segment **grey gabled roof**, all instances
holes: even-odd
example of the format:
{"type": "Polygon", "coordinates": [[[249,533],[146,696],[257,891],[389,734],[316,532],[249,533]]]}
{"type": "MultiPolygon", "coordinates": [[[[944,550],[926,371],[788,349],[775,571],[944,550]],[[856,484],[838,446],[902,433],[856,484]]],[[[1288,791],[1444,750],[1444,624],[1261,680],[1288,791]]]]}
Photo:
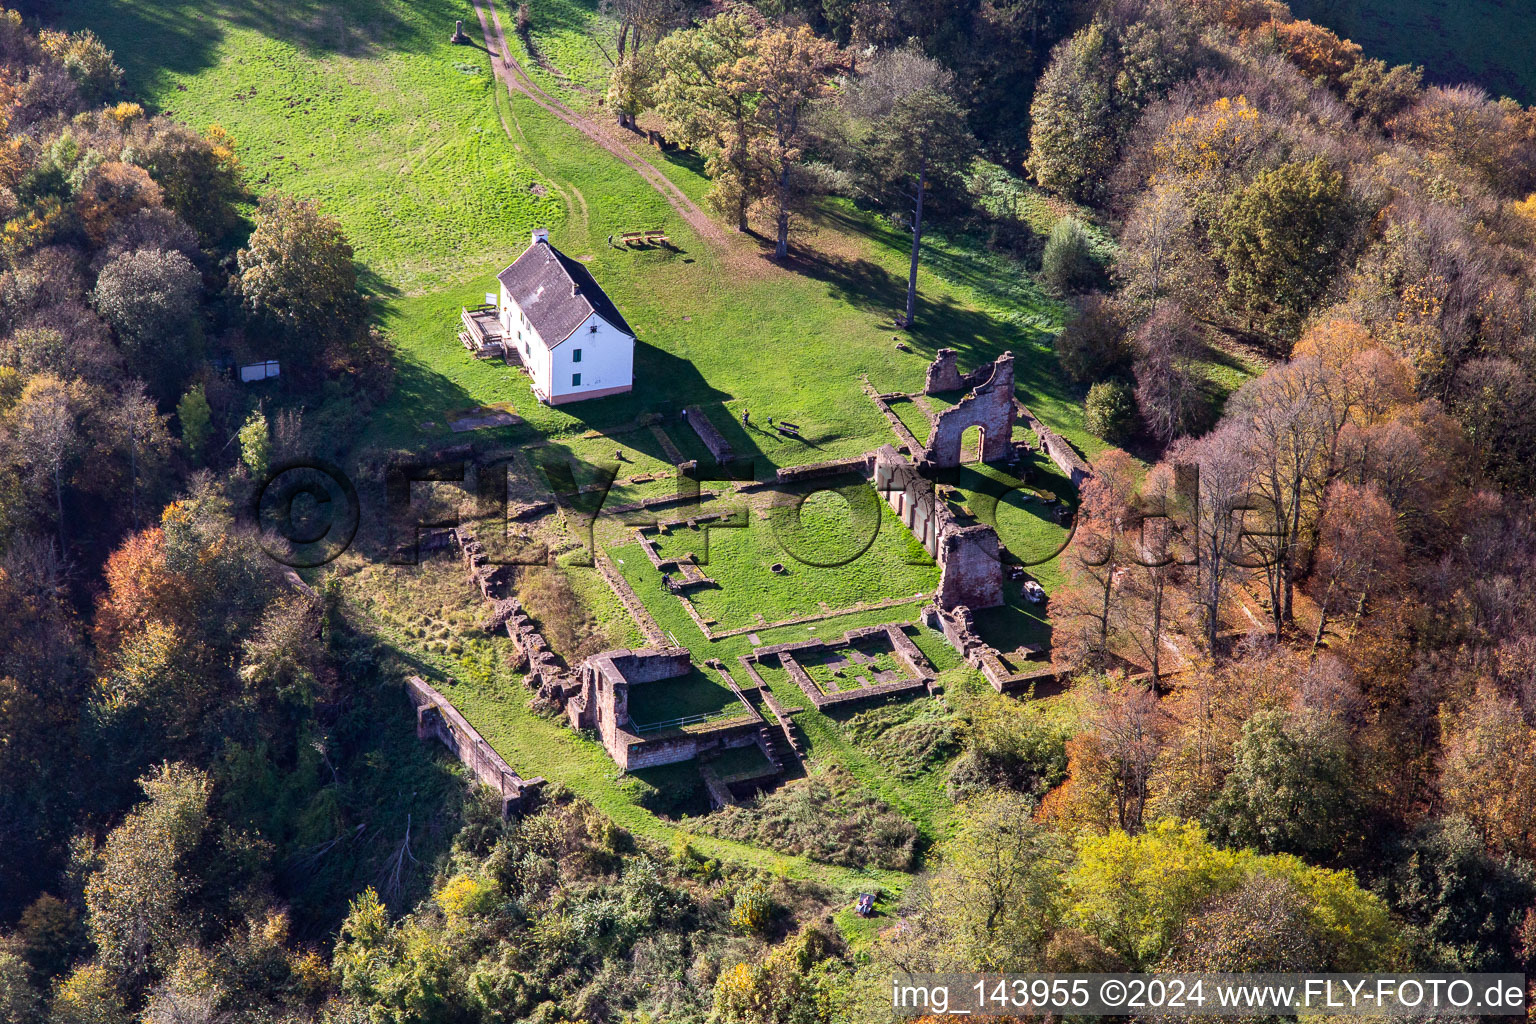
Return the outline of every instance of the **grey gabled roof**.
{"type": "Polygon", "coordinates": [[[593,313],[633,338],[635,334],[585,266],[561,253],[546,241],[536,241],[498,276],[498,280],[517,303],[547,346],[553,348],[570,336],[593,313]]]}

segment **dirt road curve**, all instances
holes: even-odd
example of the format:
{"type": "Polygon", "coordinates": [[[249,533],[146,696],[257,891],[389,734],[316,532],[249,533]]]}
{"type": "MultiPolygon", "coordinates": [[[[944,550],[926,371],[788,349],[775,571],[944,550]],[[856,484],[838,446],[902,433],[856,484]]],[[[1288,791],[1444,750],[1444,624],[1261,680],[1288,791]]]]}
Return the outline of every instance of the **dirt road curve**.
{"type": "MultiPolygon", "coordinates": [[[[618,136],[619,128],[608,129],[577,113],[538,86],[513,57],[495,8],[489,0],[473,0],[487,49],[491,53],[493,70],[510,90],[522,93],[543,108],[580,131],[642,176],[689,224],[704,240],[722,247],[726,241],[723,231],[685,194],[660,171],[618,136]]],[[[629,229],[638,229],[647,225],[631,225],[629,229]]]]}

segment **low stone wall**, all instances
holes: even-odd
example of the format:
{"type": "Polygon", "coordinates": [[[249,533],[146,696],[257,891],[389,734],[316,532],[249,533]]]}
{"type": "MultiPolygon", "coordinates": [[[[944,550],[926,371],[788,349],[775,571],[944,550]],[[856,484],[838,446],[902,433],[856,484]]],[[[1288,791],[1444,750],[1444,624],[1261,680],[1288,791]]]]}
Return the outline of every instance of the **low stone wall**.
{"type": "Polygon", "coordinates": [[[872,460],[869,454],[855,457],[778,469],[776,473],[776,479],[779,484],[792,484],[805,481],[853,473],[868,475],[871,470],[872,460]]]}
{"type": "Polygon", "coordinates": [[[718,463],[728,462],[736,458],[733,448],[712,422],[708,420],[701,407],[694,405],[686,408],[688,423],[718,463]]]}
{"type": "Polygon", "coordinates": [[[544,778],[523,779],[491,747],[444,696],[420,677],[412,676],[407,681],[407,692],[416,711],[418,739],[436,738],[451,750],[479,781],[496,791],[501,797],[503,816],[528,808],[545,782],[544,778]]]}
{"type": "Polygon", "coordinates": [[[1092,470],[1066,439],[1052,431],[1025,406],[1020,403],[1017,407],[1018,414],[1022,422],[1038,436],[1045,453],[1064,475],[1068,477],[1076,488],[1092,477],[1092,470]]]}
{"type": "Polygon", "coordinates": [[[978,670],[999,693],[1009,693],[1035,685],[1054,683],[1059,680],[1061,673],[1052,663],[1042,663],[1014,673],[1002,662],[1000,652],[983,641],[975,632],[971,610],[963,605],[947,611],[933,604],[924,608],[922,614],[924,623],[940,631],[955,650],[963,656],[970,665],[978,670]]]}
{"type": "Polygon", "coordinates": [[[765,695],[770,691],[754,665],[765,658],[775,658],[814,706],[818,709],[918,690],[931,690],[934,674],[932,667],[913,642],[893,623],[850,630],[839,640],[808,639],[761,647],[739,659],[755,686],[765,695]],[[830,693],[825,693],[793,656],[798,652],[830,652],[852,647],[860,641],[879,637],[889,644],[895,657],[913,673],[909,678],[830,693]]]}

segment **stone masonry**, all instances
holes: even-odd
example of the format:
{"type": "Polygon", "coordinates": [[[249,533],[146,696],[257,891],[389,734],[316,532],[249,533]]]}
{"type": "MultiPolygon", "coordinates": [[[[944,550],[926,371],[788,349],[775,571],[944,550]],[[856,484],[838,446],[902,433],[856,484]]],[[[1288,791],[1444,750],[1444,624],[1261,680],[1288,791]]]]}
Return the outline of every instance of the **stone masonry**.
{"type": "MultiPolygon", "coordinates": [[[[973,426],[982,430],[981,461],[988,462],[1007,460],[1013,455],[1012,433],[1015,418],[1013,353],[1005,352],[988,368],[991,372],[959,403],[934,417],[932,430],[920,460],[925,466],[935,468],[954,468],[961,464],[963,434],[973,426]]],[[[954,356],[952,350],[943,350],[930,368],[930,383],[936,377],[947,378],[953,370],[954,356]]]]}
{"type": "Polygon", "coordinates": [[[754,745],[765,722],[744,703],[744,715],[717,723],[704,723],[691,730],[666,729],[658,736],[644,737],[637,733],[629,711],[630,688],[686,676],[694,668],[687,648],[664,647],[612,650],[588,657],[578,669],[578,688],[565,702],[566,715],[573,729],[595,729],[611,758],[625,771],[690,760],[709,750],[754,745]]]}
{"type": "Polygon", "coordinates": [[[938,496],[933,482],[889,444],[874,452],[874,486],[936,561],[942,571],[936,600],[945,610],[962,605],[977,608],[995,607],[1004,603],[1004,573],[1000,541],[994,528],[985,524],[961,525],[947,503],[938,496]]]}

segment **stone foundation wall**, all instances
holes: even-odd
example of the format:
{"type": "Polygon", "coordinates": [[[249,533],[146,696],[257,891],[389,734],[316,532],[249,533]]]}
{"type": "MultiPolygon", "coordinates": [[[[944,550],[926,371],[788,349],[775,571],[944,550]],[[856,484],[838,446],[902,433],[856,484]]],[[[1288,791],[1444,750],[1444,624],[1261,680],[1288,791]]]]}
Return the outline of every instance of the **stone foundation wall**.
{"type": "Polygon", "coordinates": [[[869,474],[870,456],[866,455],[851,458],[777,469],[776,478],[778,484],[791,484],[810,480],[837,476],[852,473],[869,474]]]}
{"type": "Polygon", "coordinates": [[[412,676],[407,681],[407,692],[417,713],[417,734],[420,739],[437,739],[450,749],[478,780],[501,795],[503,816],[528,808],[544,784],[544,778],[522,779],[490,746],[445,697],[420,677],[412,676]]]}
{"type": "Polygon", "coordinates": [[[694,405],[686,408],[688,423],[718,463],[731,462],[735,457],[733,448],[712,422],[708,420],[700,406],[694,405]]]}

